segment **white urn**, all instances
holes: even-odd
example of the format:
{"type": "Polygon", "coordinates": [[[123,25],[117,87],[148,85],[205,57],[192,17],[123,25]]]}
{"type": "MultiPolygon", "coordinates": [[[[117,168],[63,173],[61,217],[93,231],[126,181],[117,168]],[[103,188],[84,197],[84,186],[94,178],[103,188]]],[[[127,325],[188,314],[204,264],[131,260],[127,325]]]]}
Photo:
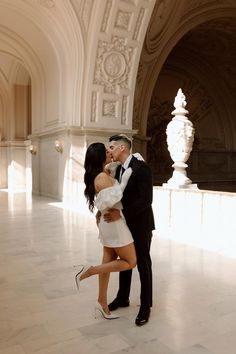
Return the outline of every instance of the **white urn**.
{"type": "Polygon", "coordinates": [[[168,125],[166,130],[168,150],[172,159],[175,162],[172,166],[174,169],[172,177],[167,181],[167,186],[175,188],[188,188],[193,185],[191,180],[187,177],[186,170],[188,166],[186,163],[189,157],[192,147],[194,139],[194,133],[195,131],[192,122],[190,122],[186,116],[189,112],[185,109],[186,105],[185,95],[183,93],[181,89],[179,89],[174,103],[175,110],[170,114],[174,115],[171,121],[168,125]]]}

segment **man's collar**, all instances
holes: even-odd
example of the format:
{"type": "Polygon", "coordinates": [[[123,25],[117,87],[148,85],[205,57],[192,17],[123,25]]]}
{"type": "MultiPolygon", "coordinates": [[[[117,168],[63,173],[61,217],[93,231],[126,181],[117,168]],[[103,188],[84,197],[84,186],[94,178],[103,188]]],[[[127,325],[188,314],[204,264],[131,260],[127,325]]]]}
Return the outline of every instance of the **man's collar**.
{"type": "Polygon", "coordinates": [[[132,154],[130,154],[122,165],[122,167],[125,167],[123,168],[127,169],[132,158],[132,154]]]}

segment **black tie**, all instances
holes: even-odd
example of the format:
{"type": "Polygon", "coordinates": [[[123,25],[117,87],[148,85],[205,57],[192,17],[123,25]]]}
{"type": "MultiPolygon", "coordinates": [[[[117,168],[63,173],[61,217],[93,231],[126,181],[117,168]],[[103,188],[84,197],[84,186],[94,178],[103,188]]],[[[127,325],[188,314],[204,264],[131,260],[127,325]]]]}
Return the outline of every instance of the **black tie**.
{"type": "Polygon", "coordinates": [[[121,182],[122,176],[125,170],[126,169],[122,166],[121,168],[119,181],[121,182]]]}

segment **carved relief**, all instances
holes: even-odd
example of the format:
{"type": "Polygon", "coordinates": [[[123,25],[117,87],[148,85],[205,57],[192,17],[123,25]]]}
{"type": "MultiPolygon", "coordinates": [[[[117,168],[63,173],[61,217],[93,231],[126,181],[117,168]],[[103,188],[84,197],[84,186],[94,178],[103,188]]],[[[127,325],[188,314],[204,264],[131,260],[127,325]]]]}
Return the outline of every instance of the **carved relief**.
{"type": "Polygon", "coordinates": [[[117,101],[112,101],[104,100],[103,103],[103,116],[107,117],[111,117],[115,118],[116,116],[116,111],[117,101]]]}
{"type": "Polygon", "coordinates": [[[118,86],[122,88],[128,88],[128,79],[130,68],[133,51],[133,48],[125,46],[125,39],[121,38],[115,36],[110,43],[103,41],[99,41],[95,73],[94,82],[96,84],[103,85],[106,92],[110,92],[115,93],[116,87],[118,86]]]}
{"type": "Polygon", "coordinates": [[[120,10],[117,12],[117,16],[115,22],[115,27],[120,29],[128,31],[129,30],[130,22],[132,14],[131,12],[124,12],[120,10]]]}

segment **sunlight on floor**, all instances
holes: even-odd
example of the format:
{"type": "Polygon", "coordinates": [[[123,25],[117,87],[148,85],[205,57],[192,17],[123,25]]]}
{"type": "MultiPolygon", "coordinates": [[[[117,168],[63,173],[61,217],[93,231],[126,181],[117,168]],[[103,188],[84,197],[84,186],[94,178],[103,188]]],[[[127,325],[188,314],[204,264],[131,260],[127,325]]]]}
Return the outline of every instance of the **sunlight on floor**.
{"type": "MultiPolygon", "coordinates": [[[[174,202],[172,199],[171,211],[169,198],[167,203],[166,198],[158,191],[154,187],[153,202],[153,207],[156,224],[156,229],[155,233],[160,237],[166,239],[174,240],[178,242],[218,253],[230,257],[236,258],[236,229],[234,212],[236,209],[236,194],[209,192],[209,191],[185,194],[177,194],[174,202]],[[202,199],[204,197],[204,209],[202,199]]],[[[93,220],[96,216],[90,212],[86,203],[85,199],[82,195],[79,203],[50,202],[49,205],[76,213],[82,216],[91,217],[93,220]]]]}

